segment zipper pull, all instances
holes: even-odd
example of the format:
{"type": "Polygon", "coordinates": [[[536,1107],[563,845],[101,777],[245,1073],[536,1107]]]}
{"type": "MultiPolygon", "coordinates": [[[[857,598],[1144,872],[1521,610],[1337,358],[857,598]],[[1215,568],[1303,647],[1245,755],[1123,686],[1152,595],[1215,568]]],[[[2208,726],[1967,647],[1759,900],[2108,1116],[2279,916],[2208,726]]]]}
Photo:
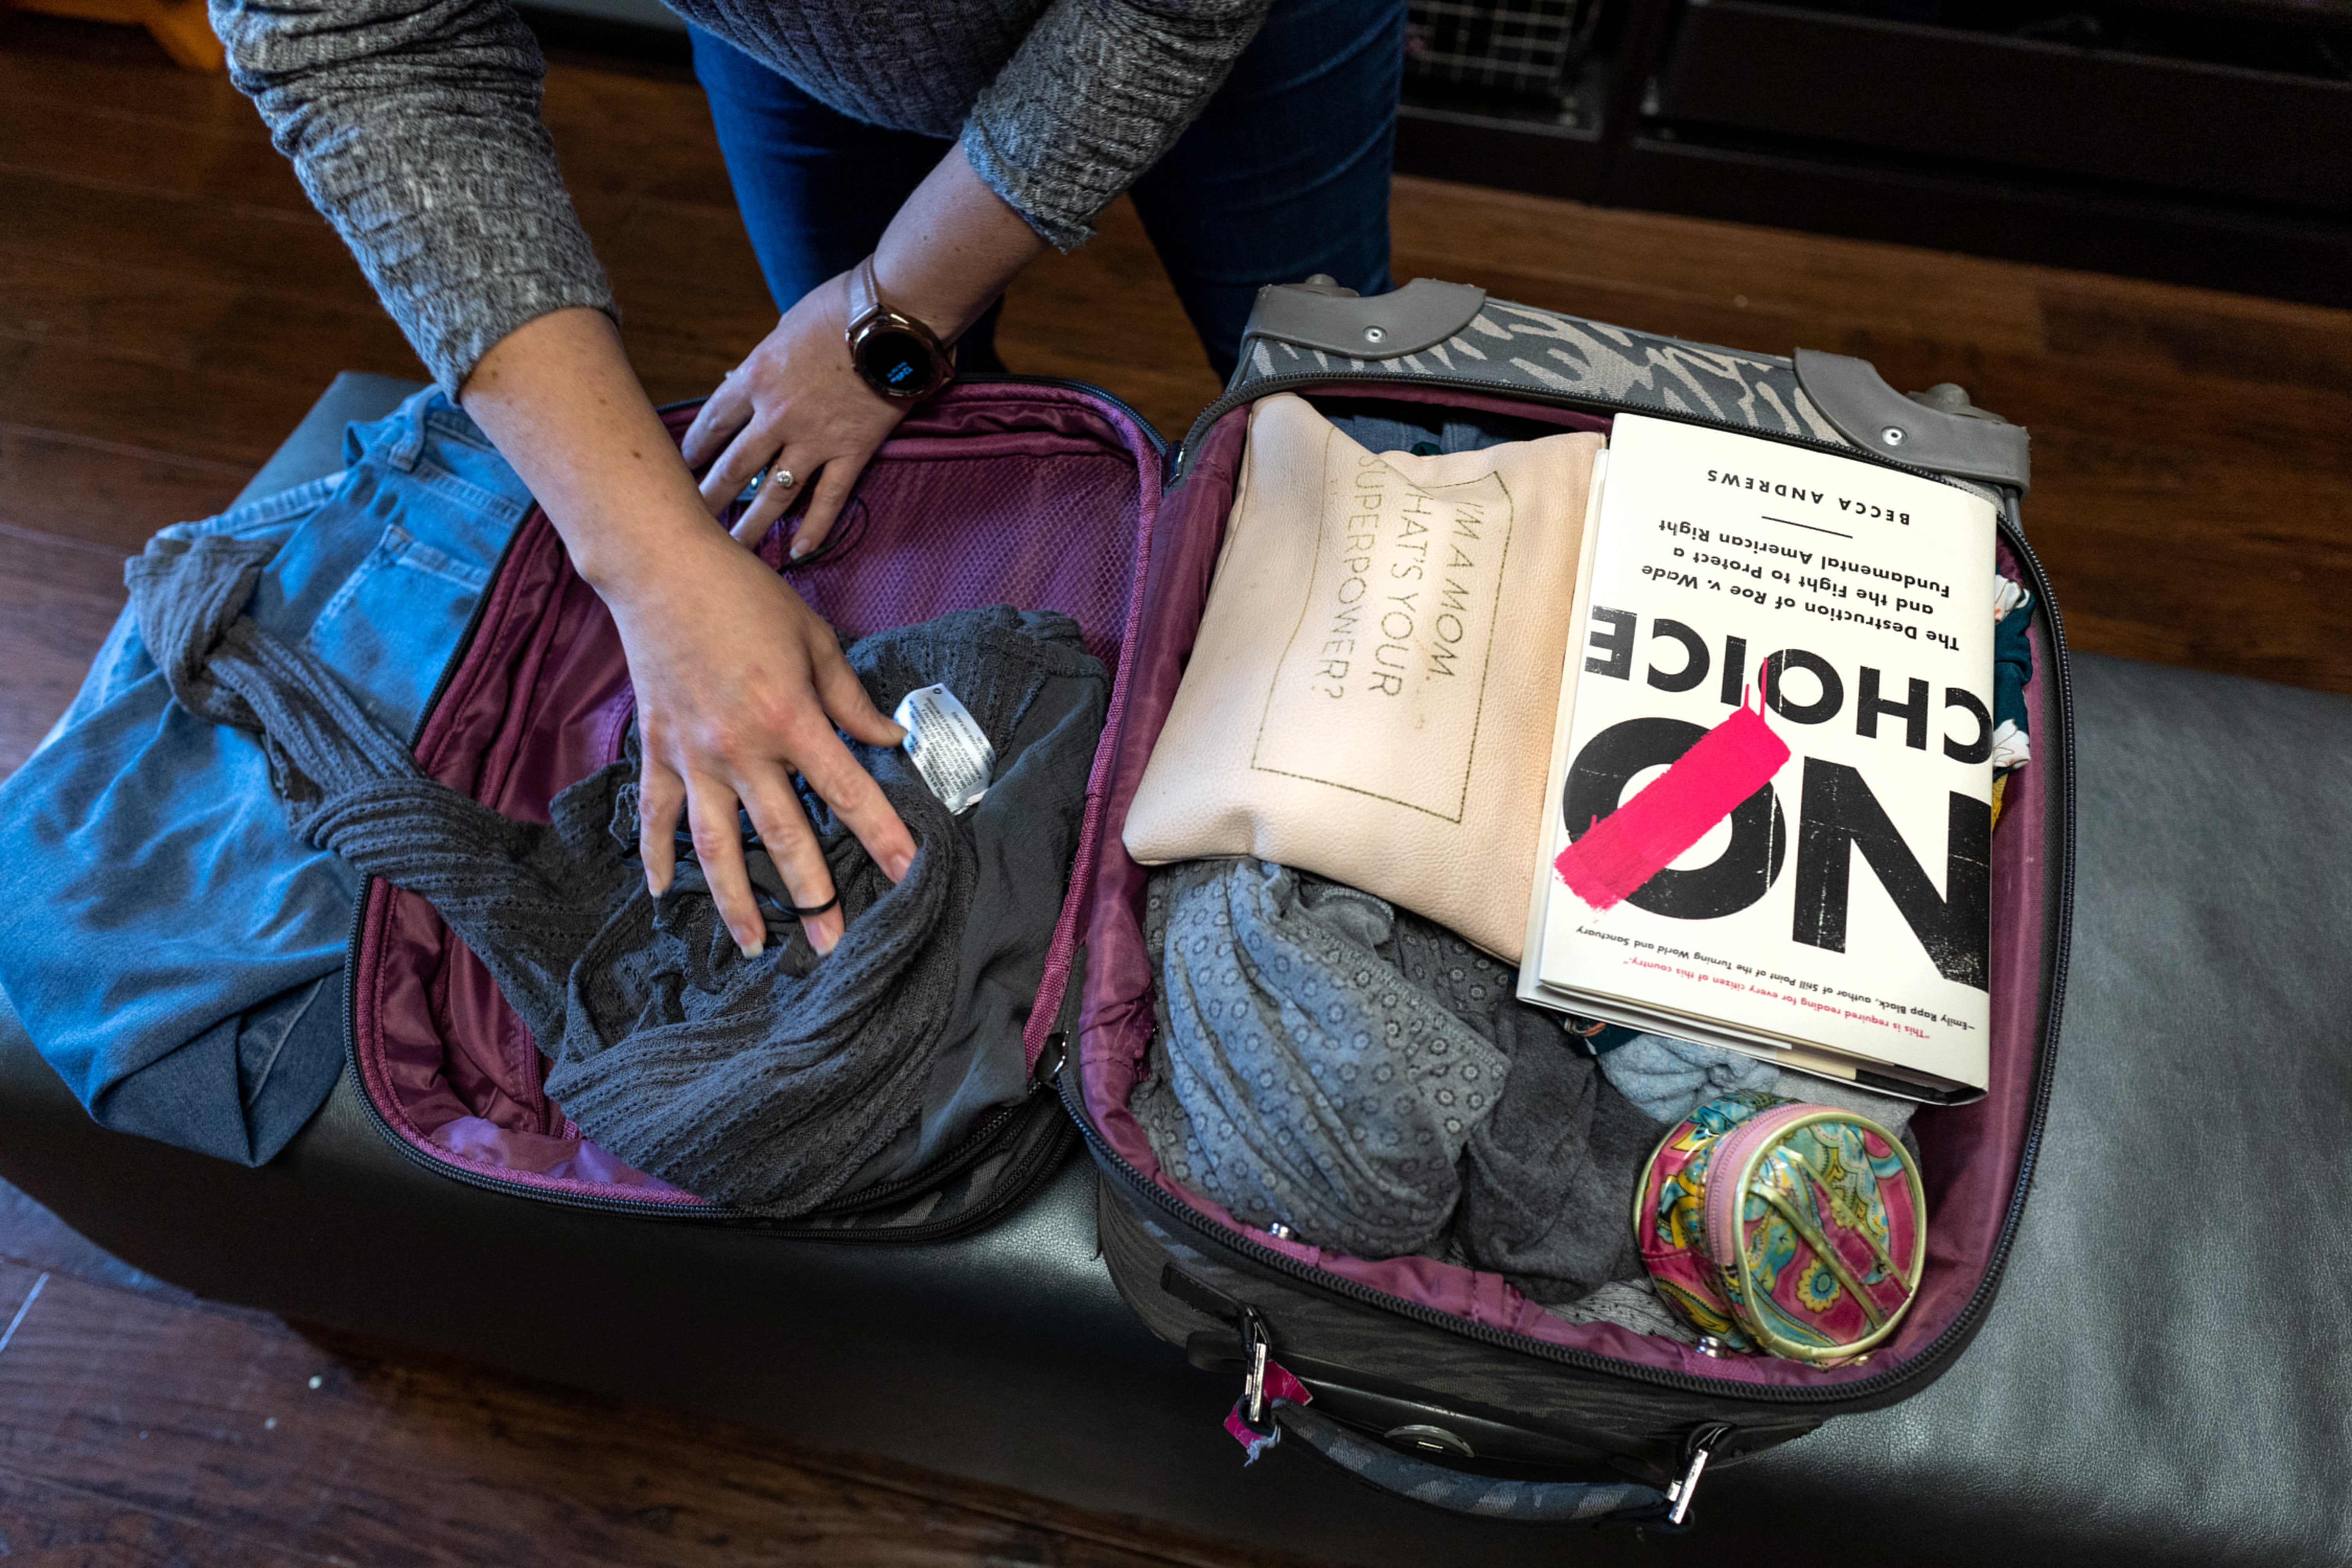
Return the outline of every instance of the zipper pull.
{"type": "Polygon", "coordinates": [[[1312,1401],[1313,1394],[1282,1365],[1270,1360],[1271,1334],[1267,1323],[1254,1307],[1243,1305],[1239,1313],[1244,1382],[1243,1393],[1225,1418],[1224,1428],[1245,1449],[1245,1464],[1255,1463],[1264,1451],[1280,1441],[1281,1429],[1271,1415],[1270,1402],[1282,1399],[1301,1406],[1312,1401]]]}
{"type": "Polygon", "coordinates": [[[1082,1007],[1082,994],[1085,978],[1087,949],[1082,942],[1073,947],[1071,965],[1066,976],[1054,1029],[1044,1041],[1030,1077],[1030,1092],[1034,1093],[1052,1084],[1067,1060],[1070,1037],[1076,1032],[1082,1007]]]}
{"type": "Polygon", "coordinates": [[[1680,1526],[1685,1522],[1699,1480],[1713,1452],[1729,1440],[1735,1429],[1729,1426],[1717,1424],[1695,1428],[1685,1443],[1686,1466],[1681,1479],[1669,1484],[1664,1496],[1672,1506],[1666,1521],[1671,1525],[1680,1526]]]}
{"type": "Polygon", "coordinates": [[[1263,1428],[1269,1341],[1264,1321],[1254,1307],[1244,1307],[1241,1316],[1241,1328],[1246,1363],[1244,1401],[1248,1424],[1254,1428],[1263,1428]]]}
{"type": "Polygon", "coordinates": [[[1045,1089],[1055,1081],[1067,1058],[1067,1035],[1058,1030],[1046,1037],[1032,1075],[1028,1092],[1034,1093],[1045,1089]]]}

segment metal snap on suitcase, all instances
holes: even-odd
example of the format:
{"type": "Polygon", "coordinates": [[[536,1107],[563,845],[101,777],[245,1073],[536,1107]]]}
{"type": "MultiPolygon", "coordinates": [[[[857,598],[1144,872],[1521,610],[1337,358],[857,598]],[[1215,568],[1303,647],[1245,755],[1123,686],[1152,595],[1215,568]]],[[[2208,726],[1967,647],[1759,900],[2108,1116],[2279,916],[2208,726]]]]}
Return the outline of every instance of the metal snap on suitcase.
{"type": "Polygon", "coordinates": [[[2047,1100],[2065,973],[2074,841],[2067,668],[2054,603],[2019,521],[2028,479],[2025,431],[1974,408],[1957,386],[1906,397],[1859,360],[1800,351],[1793,359],[1703,346],[1490,300],[1476,289],[1421,279],[1386,297],[1361,299],[1318,281],[1262,291],[1233,384],[1185,437],[1151,532],[1083,891],[1082,990],[1068,1037],[1055,1036],[1045,1061],[1100,1170],[1102,1252],[1123,1295],[1152,1330],[1264,1405],[1259,1437],[1287,1438],[1382,1488],[1471,1515],[1531,1520],[1683,1521],[1704,1468],[1737,1461],[1844,1415],[1900,1402],[1947,1370],[1987,1319],[2027,1196],[2047,1100]],[[1991,1081],[1981,1100],[1918,1113],[1932,1248],[1914,1308],[1895,1338],[1861,1363],[1829,1370],[1763,1357],[1726,1357],[1603,1323],[1573,1325],[1522,1299],[1498,1277],[1421,1258],[1375,1261],[1334,1255],[1236,1222],[1165,1180],[1127,1103],[1153,1031],[1152,978],[1140,924],[1147,874],[1121,848],[1122,822],[1183,669],[1216,561],[1252,402],[1275,392],[1297,393],[1338,418],[1371,414],[1427,423],[1459,415],[1599,430],[1620,410],[1724,426],[1973,487],[1996,500],[2000,568],[2032,590],[2032,763],[2010,778],[1991,873],[1991,1081]]]}

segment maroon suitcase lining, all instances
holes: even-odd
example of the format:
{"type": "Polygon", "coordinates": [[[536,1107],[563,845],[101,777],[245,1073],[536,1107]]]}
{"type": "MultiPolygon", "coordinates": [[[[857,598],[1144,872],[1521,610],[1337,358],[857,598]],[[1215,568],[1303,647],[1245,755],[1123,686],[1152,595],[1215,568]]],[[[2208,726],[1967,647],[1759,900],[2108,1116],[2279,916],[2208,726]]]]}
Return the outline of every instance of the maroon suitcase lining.
{"type": "MultiPolygon", "coordinates": [[[[1206,599],[1240,461],[1248,408],[1227,413],[1202,438],[1183,483],[1170,494],[1155,534],[1123,710],[1109,740],[1116,752],[1087,920],[1087,963],[1078,1023],[1081,1083],[1087,1111],[1108,1146],[1161,1189],[1210,1221],[1311,1268],[1482,1325],[1655,1369],[1749,1385],[1825,1387],[1882,1374],[1926,1349],[1960,1313],[1991,1268],[2032,1123],[2034,1067],[2044,987],[2048,761],[2027,765],[2010,779],[1993,847],[1990,1073],[1987,1095],[1967,1106],[1924,1108],[1915,1117],[1930,1216],[1927,1260],[1919,1295],[1894,1341],[1861,1363],[1828,1371],[1771,1357],[1710,1357],[1676,1342],[1604,1324],[1571,1324],[1528,1301],[1498,1276],[1415,1257],[1375,1262],[1302,1245],[1244,1224],[1166,1177],[1126,1104],[1154,1028],[1150,973],[1140,926],[1148,870],[1128,857],[1119,839],[1125,816],[1182,673],[1206,599]]],[[[1303,395],[1441,404],[1601,429],[1606,421],[1539,405],[1426,388],[1356,384],[1307,389],[1303,395]]],[[[2035,606],[2035,673],[2025,692],[2037,737],[2059,734],[2044,605],[2035,606]]],[[[1999,549],[2001,570],[2015,574],[2020,564],[2005,542],[1999,549]]]]}
{"type": "MultiPolygon", "coordinates": [[[[1090,650],[1116,672],[1070,885],[1025,1037],[1033,1066],[1061,1004],[1093,858],[1137,626],[1142,569],[1160,508],[1160,449],[1139,417],[1107,397],[1060,384],[980,381],[955,385],[909,416],[869,464],[826,552],[791,574],[795,589],[835,627],[851,637],[989,603],[1059,610],[1077,620],[1090,650]]],[[[416,895],[371,879],[357,920],[352,957],[352,1054],[362,1092],[412,1152],[455,1173],[549,1194],[695,1211],[712,1205],[600,1150],[543,1093],[545,1066],[531,1037],[478,961],[416,895]]],[[[535,510],[518,531],[458,659],[429,709],[415,752],[430,775],[515,818],[544,822],[551,795],[617,756],[634,709],[619,638],[601,602],[574,572],[544,514],[535,510]]],[[[691,408],[665,415],[673,437],[683,437],[691,408]]],[[[778,567],[782,540],[772,532],[761,553],[778,567]]]]}

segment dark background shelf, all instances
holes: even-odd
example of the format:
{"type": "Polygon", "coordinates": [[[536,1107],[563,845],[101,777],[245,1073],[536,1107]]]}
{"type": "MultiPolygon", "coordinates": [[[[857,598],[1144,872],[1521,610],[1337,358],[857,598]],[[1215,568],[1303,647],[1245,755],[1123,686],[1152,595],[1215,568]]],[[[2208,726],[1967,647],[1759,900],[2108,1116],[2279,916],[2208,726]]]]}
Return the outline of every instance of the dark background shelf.
{"type": "Polygon", "coordinates": [[[2352,303],[2352,7],[2231,0],[2072,6],[2007,0],[1885,0],[1804,5],[1750,0],[1598,0],[1561,26],[1561,67],[1549,88],[1465,85],[1472,72],[1455,57],[1437,69],[1412,56],[1397,154],[1399,171],[1617,205],[1760,223],[2333,304],[2352,303]]]}
{"type": "Polygon", "coordinates": [[[2352,82],[2075,47],[2028,38],[1808,11],[1748,0],[1692,0],[1659,77],[1654,116],[1662,123],[1712,127],[1916,155],[1941,163],[2094,180],[2122,189],[2342,212],[2352,209],[2352,82]]]}
{"type": "MultiPolygon", "coordinates": [[[[1422,0],[1412,7],[1398,172],[1606,205],[1756,223],[2335,305],[2352,305],[2352,0],[1422,0]]],[[[682,63],[685,37],[656,0],[537,0],[525,10],[550,45],[649,63],[682,63]]]]}

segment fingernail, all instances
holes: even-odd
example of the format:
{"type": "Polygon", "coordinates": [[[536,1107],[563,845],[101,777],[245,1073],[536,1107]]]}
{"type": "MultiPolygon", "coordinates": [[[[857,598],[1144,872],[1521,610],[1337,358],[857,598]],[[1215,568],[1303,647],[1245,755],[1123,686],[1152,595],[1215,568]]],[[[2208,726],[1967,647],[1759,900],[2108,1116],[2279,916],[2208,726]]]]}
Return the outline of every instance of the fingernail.
{"type": "Polygon", "coordinates": [[[838,944],[840,933],[833,928],[830,922],[810,922],[803,927],[812,947],[820,956],[829,954],[838,944]]]}
{"type": "Polygon", "coordinates": [[[790,548],[790,557],[796,560],[803,557],[811,552],[814,547],[814,542],[804,538],[795,538],[790,548]]]}
{"type": "Polygon", "coordinates": [[[736,933],[736,941],[742,956],[747,960],[759,958],[764,951],[764,930],[758,934],[747,939],[740,933],[736,933]]]}
{"type": "Polygon", "coordinates": [[[906,853],[893,854],[884,868],[894,883],[901,882],[911,868],[912,855],[906,853]]]}
{"type": "Polygon", "coordinates": [[[669,884],[669,877],[656,872],[649,868],[646,873],[646,884],[650,894],[657,899],[665,894],[669,884]]]}

